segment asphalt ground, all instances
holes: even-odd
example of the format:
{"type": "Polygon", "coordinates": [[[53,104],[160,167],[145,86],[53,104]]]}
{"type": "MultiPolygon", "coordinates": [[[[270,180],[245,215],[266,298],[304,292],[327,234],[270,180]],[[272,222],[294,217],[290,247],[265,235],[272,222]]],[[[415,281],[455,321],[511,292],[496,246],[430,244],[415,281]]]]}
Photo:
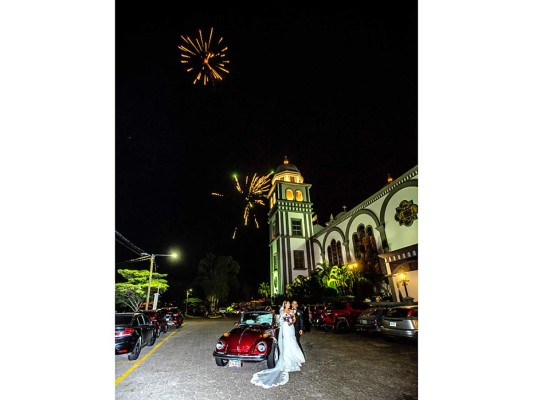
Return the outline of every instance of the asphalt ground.
{"type": "Polygon", "coordinates": [[[182,327],[161,335],[153,346],[143,348],[137,361],[129,361],[125,355],[115,356],[115,399],[192,399],[205,400],[218,399],[269,400],[312,399],[409,400],[418,399],[418,348],[416,344],[401,341],[388,342],[379,336],[368,336],[357,333],[336,334],[315,328],[302,336],[301,341],[306,359],[301,371],[291,373],[287,385],[266,389],[252,384],[250,380],[255,372],[267,368],[266,362],[254,363],[244,363],[242,367],[218,367],[212,355],[216,341],[223,332],[231,330],[236,319],[187,318],[182,327]]]}

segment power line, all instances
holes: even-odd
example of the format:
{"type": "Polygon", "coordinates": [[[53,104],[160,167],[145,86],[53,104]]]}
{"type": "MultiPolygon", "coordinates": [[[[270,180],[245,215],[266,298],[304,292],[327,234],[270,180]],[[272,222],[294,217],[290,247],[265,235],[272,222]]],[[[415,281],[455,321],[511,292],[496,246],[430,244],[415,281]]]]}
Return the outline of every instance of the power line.
{"type": "Polygon", "coordinates": [[[124,237],[124,236],[117,231],[115,231],[116,235],[115,240],[131,251],[135,253],[140,256],[148,255],[147,254],[147,252],[143,250],[124,237]]]}
{"type": "Polygon", "coordinates": [[[142,256],[142,257],[134,259],[121,262],[117,263],[116,262],[116,266],[119,266],[125,264],[139,262],[145,261],[150,259],[150,256],[142,256]]]}

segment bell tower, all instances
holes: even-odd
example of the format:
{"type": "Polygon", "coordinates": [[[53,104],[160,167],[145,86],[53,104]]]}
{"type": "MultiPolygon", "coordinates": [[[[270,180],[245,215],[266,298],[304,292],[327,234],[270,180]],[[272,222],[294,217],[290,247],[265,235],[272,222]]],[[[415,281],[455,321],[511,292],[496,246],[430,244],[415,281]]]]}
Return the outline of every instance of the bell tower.
{"type": "Polygon", "coordinates": [[[311,184],[306,184],[298,168],[285,157],[283,164],[278,166],[272,178],[272,185],[267,197],[270,205],[268,216],[269,229],[270,277],[271,295],[284,294],[286,285],[292,283],[296,277],[301,275],[307,277],[311,270],[312,247],[309,239],[313,234],[312,216],[313,212],[310,196],[311,184]]]}

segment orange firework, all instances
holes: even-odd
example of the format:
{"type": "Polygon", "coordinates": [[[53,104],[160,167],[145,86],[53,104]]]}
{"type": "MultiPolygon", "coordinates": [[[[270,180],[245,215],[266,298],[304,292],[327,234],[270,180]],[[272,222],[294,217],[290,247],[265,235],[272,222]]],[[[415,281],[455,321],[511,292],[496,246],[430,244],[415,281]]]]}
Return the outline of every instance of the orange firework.
{"type": "Polygon", "coordinates": [[[236,174],[234,178],[236,184],[236,188],[239,193],[245,197],[245,206],[243,218],[244,220],[244,225],[246,226],[251,214],[253,217],[257,228],[260,228],[256,217],[253,211],[254,205],[265,205],[263,200],[266,196],[270,188],[270,181],[269,179],[272,173],[261,177],[259,177],[255,173],[250,181],[247,175],[245,179],[245,186],[243,191],[236,174]]]}
{"type": "Polygon", "coordinates": [[[205,86],[209,82],[213,83],[217,80],[222,80],[224,73],[229,73],[228,67],[229,61],[226,57],[227,46],[222,45],[223,38],[221,37],[217,40],[213,38],[213,28],[211,28],[208,40],[204,42],[202,31],[199,29],[199,36],[195,38],[180,36],[184,43],[178,46],[181,51],[181,62],[186,67],[186,71],[191,73],[195,76],[193,84],[200,82],[205,86]]]}
{"type": "MultiPolygon", "coordinates": [[[[251,179],[247,175],[244,181],[244,185],[241,185],[236,174],[233,175],[236,190],[244,201],[243,222],[244,226],[247,226],[250,219],[253,219],[257,228],[259,228],[259,224],[254,209],[257,206],[265,206],[264,200],[267,196],[271,186],[270,178],[273,172],[263,176],[258,176],[255,172],[251,179]]],[[[213,191],[212,196],[219,197],[224,197],[224,195],[213,191]]],[[[235,226],[232,237],[235,240],[238,228],[235,226]]]]}

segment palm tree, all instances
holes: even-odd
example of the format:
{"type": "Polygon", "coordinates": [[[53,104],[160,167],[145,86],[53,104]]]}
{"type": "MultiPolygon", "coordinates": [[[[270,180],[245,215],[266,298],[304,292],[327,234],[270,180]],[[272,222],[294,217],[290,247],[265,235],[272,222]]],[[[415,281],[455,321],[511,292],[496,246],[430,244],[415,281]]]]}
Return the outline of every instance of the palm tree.
{"type": "Polygon", "coordinates": [[[343,271],[341,267],[334,265],[336,266],[332,266],[328,276],[327,282],[327,286],[330,287],[334,288],[339,292],[343,293],[345,291],[343,290],[346,285],[343,271]]]}
{"type": "Polygon", "coordinates": [[[259,296],[266,299],[266,298],[270,298],[270,293],[271,293],[270,289],[270,285],[266,282],[261,282],[263,283],[260,283],[257,293],[259,294],[259,296]]]}

